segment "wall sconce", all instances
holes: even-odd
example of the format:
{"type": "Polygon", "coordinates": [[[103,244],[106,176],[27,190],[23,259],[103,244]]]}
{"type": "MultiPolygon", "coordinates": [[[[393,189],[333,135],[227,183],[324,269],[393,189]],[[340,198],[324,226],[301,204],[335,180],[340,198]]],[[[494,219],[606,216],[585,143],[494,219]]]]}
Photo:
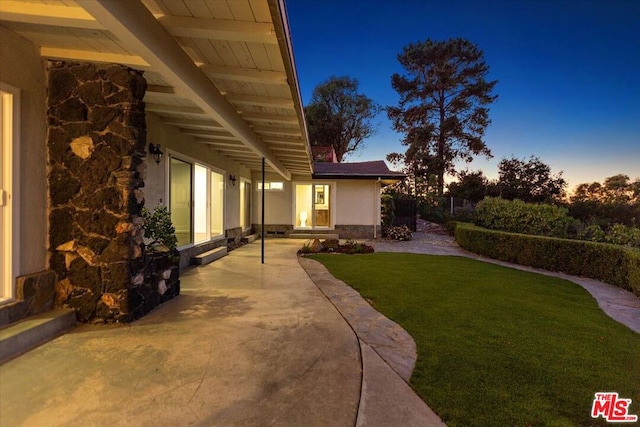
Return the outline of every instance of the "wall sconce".
{"type": "Polygon", "coordinates": [[[235,186],[236,182],[237,179],[235,175],[231,174],[230,173],[229,178],[233,186],[235,186]]]}
{"type": "Polygon", "coordinates": [[[156,144],[150,143],[149,146],[149,154],[153,155],[155,161],[158,166],[163,156],[163,153],[160,148],[160,144],[156,144]]]}

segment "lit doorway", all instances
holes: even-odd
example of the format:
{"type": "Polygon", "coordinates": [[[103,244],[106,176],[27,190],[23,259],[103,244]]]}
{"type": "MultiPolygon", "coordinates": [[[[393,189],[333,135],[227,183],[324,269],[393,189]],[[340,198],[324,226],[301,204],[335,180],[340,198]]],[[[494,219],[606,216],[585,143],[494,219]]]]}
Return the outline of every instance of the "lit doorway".
{"type": "Polygon", "coordinates": [[[333,227],[332,202],[331,192],[332,186],[329,184],[295,184],[295,210],[294,227],[297,229],[329,229],[333,227]]]}
{"type": "Polygon", "coordinates": [[[0,304],[12,301],[14,297],[14,285],[17,272],[17,249],[15,245],[17,241],[15,237],[18,232],[17,216],[15,210],[17,206],[14,190],[16,184],[13,180],[13,174],[16,150],[18,146],[17,141],[18,124],[16,115],[19,110],[19,89],[0,83],[0,213],[0,304]]]}

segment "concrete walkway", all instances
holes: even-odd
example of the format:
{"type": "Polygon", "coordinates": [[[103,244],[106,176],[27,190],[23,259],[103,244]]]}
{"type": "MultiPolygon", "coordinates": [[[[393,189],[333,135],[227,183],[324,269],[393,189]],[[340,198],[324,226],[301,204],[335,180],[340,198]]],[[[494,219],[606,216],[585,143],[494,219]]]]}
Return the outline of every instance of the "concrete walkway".
{"type": "Polygon", "coordinates": [[[446,424],[417,395],[408,384],[417,359],[416,345],[412,337],[401,327],[375,310],[356,290],[334,277],[321,263],[302,257],[298,260],[309,276],[349,323],[358,337],[363,365],[363,379],[360,403],[356,426],[368,427],[407,426],[442,427],[446,424]]]}
{"type": "Polygon", "coordinates": [[[628,291],[612,285],[592,279],[581,277],[508,263],[478,255],[460,248],[453,238],[441,232],[419,232],[413,233],[413,240],[404,242],[380,240],[366,242],[373,246],[377,252],[401,252],[440,255],[462,256],[511,268],[557,277],[571,281],[585,288],[597,301],[601,309],[613,319],[627,326],[634,331],[640,334],[640,298],[628,291]]]}
{"type": "Polygon", "coordinates": [[[274,426],[352,426],[356,425],[362,386],[362,364],[358,339],[348,325],[301,268],[295,254],[301,242],[275,238],[267,241],[266,265],[260,265],[260,242],[245,246],[210,265],[192,269],[182,275],[182,294],[140,320],[125,326],[84,325],[67,334],[0,366],[0,426],[274,426]]]}

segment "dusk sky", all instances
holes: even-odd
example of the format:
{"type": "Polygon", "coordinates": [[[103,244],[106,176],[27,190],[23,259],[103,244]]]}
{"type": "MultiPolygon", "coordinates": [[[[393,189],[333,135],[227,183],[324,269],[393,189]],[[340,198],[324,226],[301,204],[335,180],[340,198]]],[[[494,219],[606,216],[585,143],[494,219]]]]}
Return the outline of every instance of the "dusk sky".
{"type": "MultiPolygon", "coordinates": [[[[286,0],[289,21],[303,103],[309,103],[314,87],[332,75],[346,75],[360,80],[359,91],[384,106],[397,105],[399,97],[390,84],[391,74],[403,71],[396,58],[406,44],[432,39],[467,38],[483,50],[490,69],[489,79],[499,81],[494,92],[500,96],[490,109],[491,124],[484,139],[495,157],[489,160],[479,158],[467,167],[473,170],[480,169],[490,178],[497,178],[497,163],[504,157],[527,158],[534,154],[551,167],[554,174],[563,170],[571,191],[578,183],[598,181],[619,173],[627,174],[633,179],[640,177],[640,0],[578,1],[471,0],[465,1],[402,0],[286,0]]],[[[387,153],[406,151],[400,143],[402,135],[394,132],[385,112],[376,118],[378,133],[364,143],[366,147],[344,161],[384,160],[387,153]]]]}

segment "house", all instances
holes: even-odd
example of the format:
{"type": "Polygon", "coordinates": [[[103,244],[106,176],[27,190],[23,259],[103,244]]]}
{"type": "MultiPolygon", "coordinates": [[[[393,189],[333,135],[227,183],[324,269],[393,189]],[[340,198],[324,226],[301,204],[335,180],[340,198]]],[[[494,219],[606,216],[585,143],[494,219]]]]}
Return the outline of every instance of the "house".
{"type": "MultiPolygon", "coordinates": [[[[141,215],[141,207],[168,206],[177,232],[181,267],[189,264],[192,258],[254,233],[293,236],[310,233],[338,234],[342,238],[376,237],[380,226],[380,185],[404,177],[388,170],[383,161],[352,164],[312,163],[283,0],[103,0],[63,1],[1,0],[0,5],[0,93],[2,100],[2,151],[0,175],[1,216],[0,327],[59,305],[74,308],[79,320],[130,321],[162,302],[158,283],[147,282],[141,215]]],[[[174,280],[178,273],[167,270],[166,280],[174,280]]]]}

